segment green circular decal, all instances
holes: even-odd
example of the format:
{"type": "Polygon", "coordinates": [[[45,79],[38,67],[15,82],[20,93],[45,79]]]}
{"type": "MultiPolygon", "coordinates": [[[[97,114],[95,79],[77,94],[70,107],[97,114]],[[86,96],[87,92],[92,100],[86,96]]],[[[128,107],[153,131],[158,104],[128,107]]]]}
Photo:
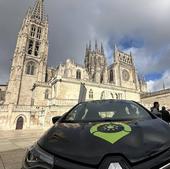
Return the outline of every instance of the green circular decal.
{"type": "Polygon", "coordinates": [[[100,123],[95,125],[91,127],[90,132],[92,134],[95,136],[100,138],[113,144],[115,143],[129,134],[132,130],[130,126],[124,123],[114,122],[110,122],[108,123],[100,123]]]}

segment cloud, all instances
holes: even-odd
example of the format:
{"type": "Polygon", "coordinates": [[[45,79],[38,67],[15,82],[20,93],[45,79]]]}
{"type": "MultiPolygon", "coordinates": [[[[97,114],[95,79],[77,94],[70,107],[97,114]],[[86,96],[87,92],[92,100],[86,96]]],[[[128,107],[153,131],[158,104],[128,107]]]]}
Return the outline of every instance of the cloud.
{"type": "Polygon", "coordinates": [[[150,80],[147,82],[148,90],[148,91],[152,92],[153,91],[163,90],[165,88],[170,88],[170,69],[168,70],[167,71],[163,73],[163,75],[160,79],[154,80],[150,80]]]}
{"type": "MultiPolygon", "coordinates": [[[[141,47],[134,45],[130,47],[134,56],[136,65],[139,72],[146,74],[154,72],[164,72],[168,69],[170,61],[169,52],[170,28],[169,15],[170,17],[170,4],[169,0],[124,0],[88,0],[84,1],[74,0],[49,0],[45,2],[46,12],[49,17],[49,55],[48,64],[54,66],[54,67],[65,60],[67,58],[74,58],[79,63],[83,64],[84,60],[85,48],[86,43],[90,40],[96,40],[103,41],[107,57],[110,63],[112,61],[113,47],[114,43],[119,44],[121,40],[127,37],[131,39],[137,39],[143,42],[141,47]]],[[[0,51],[0,83],[7,81],[10,64],[10,60],[12,57],[16,42],[17,34],[19,30],[26,11],[28,7],[33,5],[34,0],[1,0],[0,3],[0,51]],[[2,72],[5,77],[2,79],[2,72]]]]}

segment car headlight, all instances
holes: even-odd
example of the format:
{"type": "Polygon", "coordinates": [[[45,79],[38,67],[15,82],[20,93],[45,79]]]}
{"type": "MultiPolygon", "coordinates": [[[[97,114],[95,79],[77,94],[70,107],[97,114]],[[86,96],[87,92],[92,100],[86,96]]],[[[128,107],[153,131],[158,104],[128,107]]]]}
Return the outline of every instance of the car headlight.
{"type": "Polygon", "coordinates": [[[123,169],[119,163],[112,163],[110,164],[108,169],[123,169]]]}
{"type": "Polygon", "coordinates": [[[39,168],[37,167],[44,169],[51,169],[53,167],[54,163],[54,156],[53,156],[42,149],[36,144],[34,145],[29,148],[28,148],[25,159],[24,160],[24,166],[26,166],[26,168],[39,168]]]}

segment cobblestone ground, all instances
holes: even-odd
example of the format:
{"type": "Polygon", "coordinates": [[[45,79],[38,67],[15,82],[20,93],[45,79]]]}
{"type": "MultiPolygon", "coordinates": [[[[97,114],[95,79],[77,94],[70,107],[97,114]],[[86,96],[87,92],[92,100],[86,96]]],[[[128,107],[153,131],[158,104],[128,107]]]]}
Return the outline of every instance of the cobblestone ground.
{"type": "Polygon", "coordinates": [[[44,132],[43,130],[23,130],[21,131],[0,131],[0,169],[20,169],[23,157],[24,156],[26,147],[27,147],[33,144],[44,132]]]}
{"type": "Polygon", "coordinates": [[[22,160],[24,155],[25,151],[24,149],[19,149],[15,150],[3,152],[0,153],[0,169],[21,169],[22,160]]]}

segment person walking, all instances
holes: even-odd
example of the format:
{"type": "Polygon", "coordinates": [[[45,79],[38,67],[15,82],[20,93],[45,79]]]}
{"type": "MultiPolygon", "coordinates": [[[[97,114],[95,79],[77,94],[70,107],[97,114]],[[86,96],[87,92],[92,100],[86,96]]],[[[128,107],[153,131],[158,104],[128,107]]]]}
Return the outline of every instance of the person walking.
{"type": "Polygon", "coordinates": [[[160,111],[162,115],[162,119],[167,122],[169,123],[170,121],[170,115],[168,111],[167,111],[165,106],[162,106],[162,110],[160,111]]]}
{"type": "Polygon", "coordinates": [[[159,102],[154,102],[153,105],[152,109],[151,107],[151,112],[158,117],[161,118],[161,114],[159,110],[159,102]]]}

